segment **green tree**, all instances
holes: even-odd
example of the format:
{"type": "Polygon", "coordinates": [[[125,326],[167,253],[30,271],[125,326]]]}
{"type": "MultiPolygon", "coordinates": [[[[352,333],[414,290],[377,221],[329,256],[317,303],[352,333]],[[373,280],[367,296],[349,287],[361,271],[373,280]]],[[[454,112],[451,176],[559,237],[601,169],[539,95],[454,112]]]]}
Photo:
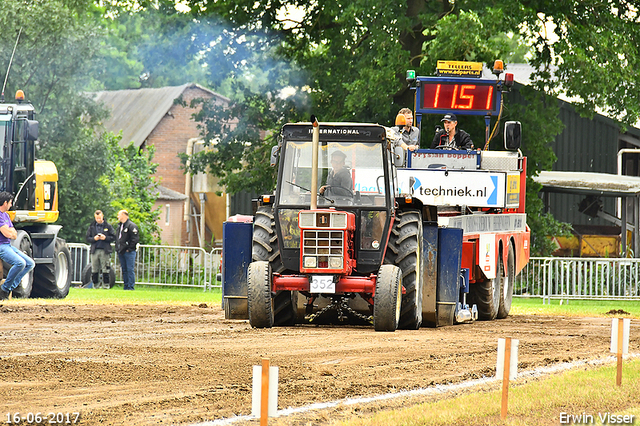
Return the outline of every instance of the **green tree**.
{"type": "MultiPolygon", "coordinates": [[[[540,112],[548,113],[555,110],[548,98],[562,91],[579,98],[579,109],[589,115],[597,106],[627,124],[634,123],[640,115],[638,62],[640,55],[636,47],[640,39],[640,29],[637,2],[603,1],[534,2],[505,0],[481,1],[475,0],[435,2],[412,0],[395,4],[376,0],[305,2],[301,1],[225,0],[210,2],[191,0],[188,4],[201,16],[220,16],[233,27],[232,35],[219,41],[220,46],[207,51],[209,65],[220,64],[236,84],[246,62],[248,46],[270,53],[270,61],[278,60],[304,73],[292,86],[309,96],[309,101],[301,103],[305,109],[285,110],[270,134],[277,132],[284,119],[303,116],[311,110],[324,121],[344,120],[390,123],[399,107],[413,104],[413,94],[404,81],[405,70],[412,67],[421,75],[432,75],[437,59],[480,61],[490,65],[495,58],[524,58],[524,46],[529,46],[530,63],[537,69],[533,87],[539,90],[540,96],[530,95],[528,109],[514,108],[509,117],[527,123],[536,121],[533,115],[540,112]],[[288,7],[300,10],[299,18],[282,12],[288,7]]],[[[253,157],[264,162],[264,156],[255,156],[262,141],[247,134],[241,145],[237,138],[229,140],[214,133],[218,151],[209,158],[210,169],[223,176],[222,182],[231,182],[234,166],[257,171],[264,165],[251,163],[253,157]],[[219,168],[232,153],[236,161],[230,169],[219,168]],[[236,144],[233,150],[224,144],[236,144]]],[[[529,155],[530,176],[550,167],[554,160],[549,144],[561,129],[552,119],[540,138],[536,127],[524,127],[537,131],[525,140],[525,149],[529,155]]],[[[274,101],[283,86],[275,84],[269,89],[254,90],[249,84],[231,95],[236,110],[243,111],[250,104],[263,106],[262,110],[254,108],[253,126],[278,105],[274,101]]],[[[551,216],[544,215],[537,194],[538,188],[529,178],[528,209],[535,236],[534,250],[540,255],[546,252],[543,236],[558,231],[559,226],[551,216]]],[[[201,119],[205,122],[226,117],[213,114],[201,119]]],[[[212,75],[213,87],[222,87],[219,79],[212,75]]],[[[266,190],[273,180],[264,180],[266,190]]],[[[482,135],[475,134],[474,140],[483,140],[482,135]]],[[[202,170],[203,162],[193,161],[202,170]]]]}
{"type": "Polygon", "coordinates": [[[59,1],[20,0],[0,3],[0,19],[3,23],[3,30],[0,34],[0,63],[8,64],[18,34],[20,34],[12,68],[7,80],[7,93],[12,93],[17,89],[23,89],[28,99],[32,101],[40,122],[40,137],[37,157],[53,161],[57,167],[59,175],[59,224],[63,225],[61,236],[72,241],[84,241],[85,221],[91,218],[96,204],[103,205],[109,201],[103,194],[98,178],[104,173],[105,163],[109,163],[108,152],[92,129],[105,114],[91,99],[78,94],[91,78],[87,76],[91,61],[99,43],[100,29],[88,16],[80,1],[66,3],[59,1]]]}
{"type": "Polygon", "coordinates": [[[121,148],[118,143],[121,139],[121,135],[115,136],[111,133],[107,133],[106,138],[113,160],[113,167],[110,174],[101,176],[101,182],[106,189],[107,194],[111,197],[110,207],[107,211],[107,215],[111,218],[111,223],[117,224],[117,212],[123,209],[128,211],[130,219],[139,226],[140,234],[140,244],[160,244],[160,229],[157,223],[160,215],[160,210],[153,207],[158,195],[158,184],[153,175],[157,168],[157,164],[152,161],[156,149],[152,146],[144,150],[139,150],[131,143],[125,148],[121,148]]]}
{"type": "Polygon", "coordinates": [[[195,20],[191,14],[177,12],[174,0],[159,0],[138,2],[108,2],[101,10],[101,22],[108,34],[101,45],[101,52],[95,64],[95,74],[106,90],[114,90],[177,85],[193,82],[204,84],[206,80],[205,71],[201,64],[202,52],[215,34],[215,26],[209,25],[207,20],[195,20]]]}
{"type": "MultiPolygon", "coordinates": [[[[60,235],[71,241],[84,241],[86,227],[93,217],[93,211],[98,208],[108,211],[113,198],[103,183],[105,178],[113,180],[117,160],[129,167],[121,157],[130,161],[123,151],[110,143],[110,136],[99,134],[99,124],[107,113],[90,98],[81,94],[86,90],[101,85],[96,78],[95,65],[99,60],[106,33],[101,22],[103,10],[96,8],[91,0],[18,0],[9,2],[0,2],[0,20],[3,24],[3,30],[0,34],[0,63],[8,65],[18,33],[20,37],[12,68],[7,80],[7,95],[21,88],[36,109],[40,123],[39,147],[35,156],[55,162],[59,175],[59,224],[63,225],[60,235]]],[[[146,209],[146,201],[152,194],[142,194],[134,191],[130,196],[141,209],[146,209]]],[[[5,75],[3,68],[0,75],[3,82],[5,75]]]]}

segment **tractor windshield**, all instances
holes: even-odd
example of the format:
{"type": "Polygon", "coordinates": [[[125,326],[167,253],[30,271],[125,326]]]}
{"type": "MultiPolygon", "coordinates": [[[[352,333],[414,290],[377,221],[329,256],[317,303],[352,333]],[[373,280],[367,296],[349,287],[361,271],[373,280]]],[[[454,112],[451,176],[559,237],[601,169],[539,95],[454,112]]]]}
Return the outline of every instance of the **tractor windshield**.
{"type": "MultiPolygon", "coordinates": [[[[386,201],[384,184],[383,147],[382,143],[364,142],[330,142],[322,141],[319,146],[318,165],[318,187],[312,189],[322,195],[318,197],[318,206],[326,207],[335,206],[368,205],[385,206],[386,201]]],[[[311,189],[312,142],[308,141],[287,141],[282,161],[284,165],[279,198],[279,205],[310,205],[311,189]]]]}

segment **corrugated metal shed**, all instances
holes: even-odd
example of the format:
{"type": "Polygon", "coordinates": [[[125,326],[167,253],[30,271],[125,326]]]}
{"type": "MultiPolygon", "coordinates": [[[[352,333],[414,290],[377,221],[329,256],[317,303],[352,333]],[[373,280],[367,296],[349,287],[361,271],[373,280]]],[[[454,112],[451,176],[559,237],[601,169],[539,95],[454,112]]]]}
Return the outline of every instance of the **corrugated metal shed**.
{"type": "Polygon", "coordinates": [[[196,87],[228,103],[229,99],[199,85],[189,83],[179,86],[173,86],[158,88],[153,88],[96,92],[91,94],[98,103],[103,103],[111,112],[111,117],[103,123],[107,130],[117,132],[122,131],[121,145],[126,146],[132,141],[136,147],[140,147],[173,105],[175,100],[188,88],[196,87]]]}
{"type": "MultiPolygon", "coordinates": [[[[620,145],[620,129],[614,121],[604,116],[597,114],[591,119],[584,118],[579,115],[571,104],[561,101],[560,108],[560,119],[565,124],[565,128],[561,134],[557,136],[552,147],[558,159],[552,170],[565,171],[603,173],[616,174],[617,153],[620,145]]],[[[568,223],[583,225],[612,225],[602,219],[589,217],[579,212],[577,206],[585,196],[574,194],[551,194],[549,199],[552,212],[557,219],[568,223]]],[[[615,199],[607,198],[604,201],[604,211],[615,212],[615,199]]]]}
{"type": "Polygon", "coordinates": [[[587,195],[599,195],[611,197],[626,196],[634,196],[640,194],[640,177],[630,176],[624,176],[613,174],[603,173],[552,171],[542,171],[534,180],[549,189],[558,192],[570,192],[579,193],[587,195]]]}
{"type": "MultiPolygon", "coordinates": [[[[556,138],[551,146],[558,159],[553,167],[553,171],[585,172],[617,174],[617,154],[620,149],[627,146],[632,146],[635,140],[640,144],[640,129],[631,126],[625,134],[621,133],[618,124],[612,119],[601,114],[596,114],[590,119],[581,117],[566,97],[558,100],[560,109],[559,117],[566,127],[556,138]]],[[[578,211],[578,205],[585,195],[573,194],[563,194],[551,193],[548,198],[551,212],[555,218],[561,221],[579,225],[612,225],[602,219],[589,217],[578,211]]],[[[514,73],[516,84],[512,92],[506,95],[511,102],[522,104],[526,103],[519,91],[520,85],[530,83],[529,78],[533,69],[528,65],[520,64],[507,65],[506,71],[514,73]]],[[[605,211],[614,213],[616,199],[608,197],[603,199],[605,211]]],[[[523,131],[535,133],[535,129],[523,129],[523,131]]]]}

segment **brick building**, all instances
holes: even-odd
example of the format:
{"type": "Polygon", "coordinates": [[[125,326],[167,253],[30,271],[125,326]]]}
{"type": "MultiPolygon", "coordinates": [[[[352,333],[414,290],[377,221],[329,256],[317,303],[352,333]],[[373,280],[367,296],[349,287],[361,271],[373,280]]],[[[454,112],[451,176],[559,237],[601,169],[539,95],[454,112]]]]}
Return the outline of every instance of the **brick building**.
{"type": "Polygon", "coordinates": [[[95,92],[95,97],[98,102],[104,104],[111,112],[111,117],[103,123],[106,129],[115,133],[122,132],[121,146],[125,146],[132,142],[137,148],[144,149],[152,145],[156,148],[154,160],[158,165],[156,176],[160,185],[160,194],[156,204],[162,213],[159,222],[162,242],[169,245],[198,246],[220,239],[222,234],[222,221],[226,218],[227,206],[227,196],[215,196],[215,191],[220,190],[213,181],[207,188],[198,188],[204,196],[191,190],[192,186],[181,168],[181,163],[178,155],[191,149],[200,136],[200,131],[191,117],[198,109],[182,106],[174,100],[181,99],[187,106],[195,98],[214,99],[217,104],[228,104],[229,99],[196,84],[186,84],[181,86],[145,89],[95,92]],[[200,210],[202,206],[205,212],[206,231],[202,243],[200,239],[200,210]]]}

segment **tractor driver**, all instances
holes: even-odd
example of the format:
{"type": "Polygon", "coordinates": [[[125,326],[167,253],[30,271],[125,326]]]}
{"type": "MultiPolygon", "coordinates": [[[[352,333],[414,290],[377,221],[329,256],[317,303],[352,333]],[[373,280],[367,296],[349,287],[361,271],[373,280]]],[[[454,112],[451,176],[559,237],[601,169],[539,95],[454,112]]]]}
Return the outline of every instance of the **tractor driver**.
{"type": "Polygon", "coordinates": [[[330,196],[342,196],[353,197],[353,182],[350,171],[345,164],[346,155],[341,151],[336,150],[331,155],[331,164],[332,168],[327,177],[326,184],[320,187],[319,192],[321,195],[330,196]]]}

